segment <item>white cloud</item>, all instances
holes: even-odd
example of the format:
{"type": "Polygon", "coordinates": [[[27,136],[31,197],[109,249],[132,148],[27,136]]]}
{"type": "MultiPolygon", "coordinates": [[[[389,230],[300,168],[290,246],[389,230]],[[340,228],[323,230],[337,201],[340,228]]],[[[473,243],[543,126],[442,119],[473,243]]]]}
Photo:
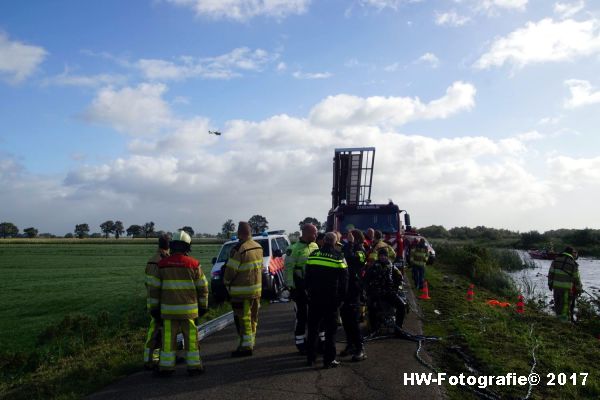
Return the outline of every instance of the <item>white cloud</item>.
{"type": "Polygon", "coordinates": [[[589,81],[583,80],[570,79],[570,80],[565,81],[565,85],[569,88],[571,97],[565,101],[565,107],[571,109],[593,104],[600,103],[600,90],[593,91],[595,90],[589,81]]]}
{"type": "Polygon", "coordinates": [[[578,57],[587,56],[600,53],[600,40],[599,21],[594,19],[580,22],[569,19],[557,22],[551,19],[547,18],[537,22],[528,22],[524,28],[517,29],[507,36],[496,39],[492,44],[489,51],[480,57],[474,65],[477,69],[485,69],[510,63],[519,68],[535,63],[573,61],[578,57]]]}
{"type": "Polygon", "coordinates": [[[424,105],[419,98],[397,97],[383,97],[377,96],[365,98],[344,94],[329,97],[317,104],[311,111],[309,117],[312,122],[317,125],[330,127],[352,125],[383,125],[398,126],[419,119],[429,119],[446,118],[450,115],[460,111],[473,109],[475,102],[476,88],[471,84],[458,81],[447,89],[445,96],[424,105]]]}
{"type": "Polygon", "coordinates": [[[360,0],[360,4],[363,6],[373,7],[379,10],[382,10],[386,8],[397,10],[401,5],[409,3],[419,3],[424,0],[360,0]]]}
{"type": "Polygon", "coordinates": [[[72,75],[67,68],[63,73],[49,78],[44,79],[43,84],[46,85],[69,86],[92,87],[115,85],[121,85],[127,83],[127,77],[123,75],[104,74],[88,75],[72,75]]]}
{"type": "Polygon", "coordinates": [[[49,53],[44,48],[37,46],[24,44],[17,41],[11,41],[5,33],[0,32],[0,77],[11,83],[19,83],[29,77],[44,60],[49,53]]]}
{"type": "Polygon", "coordinates": [[[312,0],[165,0],[169,3],[193,9],[197,16],[207,17],[217,19],[229,19],[239,21],[245,21],[255,17],[262,16],[282,19],[292,15],[299,15],[305,13],[312,0]]]}
{"type": "Polygon", "coordinates": [[[464,25],[471,20],[466,16],[462,16],[458,14],[455,10],[452,10],[444,13],[440,13],[436,12],[435,17],[435,22],[437,25],[444,26],[458,27],[464,25]]]}
{"type": "Polygon", "coordinates": [[[333,76],[333,74],[329,72],[318,72],[314,73],[298,71],[295,71],[292,75],[294,78],[299,79],[311,80],[318,79],[325,79],[329,78],[333,76]]]}
{"type": "Polygon", "coordinates": [[[439,66],[440,62],[439,58],[434,54],[429,52],[428,52],[419,57],[416,61],[416,63],[425,63],[429,64],[432,68],[436,68],[439,66]]]}
{"type": "Polygon", "coordinates": [[[580,185],[589,184],[590,181],[595,182],[600,181],[600,157],[590,158],[575,158],[564,156],[555,156],[549,158],[547,162],[550,168],[552,168],[554,174],[567,185],[580,185]]]}
{"type": "Polygon", "coordinates": [[[583,0],[576,1],[578,2],[564,3],[558,2],[554,4],[554,12],[564,19],[569,18],[577,14],[577,13],[585,8],[585,1],[583,0]]]}
{"type": "Polygon", "coordinates": [[[282,62],[279,62],[276,68],[276,69],[278,72],[282,72],[286,70],[287,68],[287,67],[286,63],[282,62]]]}
{"type": "Polygon", "coordinates": [[[516,139],[517,139],[522,142],[534,141],[543,139],[545,136],[540,133],[536,130],[533,130],[516,135],[516,139]]]}
{"type": "Polygon", "coordinates": [[[270,54],[266,51],[261,49],[252,50],[246,47],[237,48],[228,53],[219,56],[202,58],[187,57],[180,57],[176,62],[158,59],[142,59],[133,64],[141,71],[145,78],[152,80],[183,80],[188,78],[197,77],[208,79],[229,79],[240,76],[245,72],[252,71],[261,71],[269,63],[277,59],[279,54],[270,54]]]}
{"type": "Polygon", "coordinates": [[[107,124],[121,132],[136,135],[144,135],[153,134],[170,125],[174,121],[167,103],[163,100],[162,96],[168,88],[163,84],[153,84],[143,83],[135,87],[126,87],[119,90],[109,87],[101,89],[84,115],[87,120],[98,123],[107,124]]]}
{"type": "Polygon", "coordinates": [[[389,72],[396,72],[401,66],[402,65],[398,62],[395,62],[384,67],[384,71],[389,72]]]}
{"type": "Polygon", "coordinates": [[[477,0],[479,7],[484,10],[508,9],[523,11],[525,10],[529,0],[477,0]]]}

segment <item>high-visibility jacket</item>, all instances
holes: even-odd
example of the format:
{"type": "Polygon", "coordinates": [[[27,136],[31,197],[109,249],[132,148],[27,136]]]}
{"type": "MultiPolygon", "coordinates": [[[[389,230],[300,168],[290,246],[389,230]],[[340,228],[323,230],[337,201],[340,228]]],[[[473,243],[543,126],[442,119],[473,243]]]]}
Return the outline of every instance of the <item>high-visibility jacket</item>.
{"type": "Polygon", "coordinates": [[[410,262],[411,266],[416,266],[425,267],[427,262],[428,256],[428,250],[426,247],[422,247],[416,246],[418,247],[413,248],[410,253],[410,262]]]}
{"type": "Polygon", "coordinates": [[[249,299],[260,298],[262,289],[263,251],[262,246],[252,239],[238,243],[232,250],[229,258],[225,266],[224,277],[224,283],[228,290],[230,296],[233,301],[237,299],[249,299]]]}
{"type": "Polygon", "coordinates": [[[387,248],[388,254],[388,258],[391,260],[395,260],[396,256],[396,254],[393,248],[388,244],[382,240],[379,240],[374,243],[373,247],[369,256],[369,262],[371,263],[377,260],[378,258],[378,251],[382,248],[387,248]]]}
{"type": "Polygon", "coordinates": [[[286,282],[288,287],[293,288],[295,287],[294,281],[294,277],[303,279],[305,275],[305,264],[310,254],[318,249],[318,246],[315,242],[307,243],[300,240],[288,248],[285,263],[286,282]]]}
{"type": "Polygon", "coordinates": [[[160,307],[159,301],[160,295],[160,283],[158,263],[164,258],[169,255],[168,251],[159,249],[147,262],[145,270],[145,283],[147,294],[147,310],[151,311],[160,307]]]}
{"type": "Polygon", "coordinates": [[[572,255],[568,253],[563,253],[556,257],[551,264],[548,275],[548,284],[551,289],[566,289],[570,290],[574,289],[581,293],[582,286],[578,268],[578,264],[574,259],[572,255]]]}
{"type": "Polygon", "coordinates": [[[193,258],[180,253],[179,252],[162,259],[158,264],[159,270],[159,294],[158,301],[160,305],[161,314],[161,318],[166,319],[194,319],[198,317],[198,308],[206,310],[208,307],[208,284],[206,278],[201,270],[199,261],[193,258]]]}
{"type": "Polygon", "coordinates": [[[348,269],[342,253],[336,250],[334,246],[326,245],[323,248],[312,253],[309,257],[306,263],[306,267],[305,280],[308,293],[311,303],[319,303],[323,305],[338,305],[346,296],[348,276],[348,269]]]}

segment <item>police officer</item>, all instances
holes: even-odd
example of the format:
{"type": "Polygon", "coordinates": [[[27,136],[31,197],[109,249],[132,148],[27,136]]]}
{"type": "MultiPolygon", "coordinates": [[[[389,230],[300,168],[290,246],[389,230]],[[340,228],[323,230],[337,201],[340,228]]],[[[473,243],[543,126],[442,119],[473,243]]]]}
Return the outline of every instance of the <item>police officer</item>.
{"type": "Polygon", "coordinates": [[[336,233],[328,232],[325,237],[323,247],[310,255],[306,263],[305,280],[309,302],[308,315],[307,360],[308,365],[312,366],[316,360],[316,353],[315,349],[320,323],[325,329],[325,339],[323,359],[325,368],[335,368],[340,364],[336,359],[335,336],[337,329],[337,311],[346,295],[348,275],[348,270],[342,253],[335,249],[337,238],[336,233]]]}
{"type": "Polygon", "coordinates": [[[156,292],[159,297],[153,297],[160,305],[160,317],[163,322],[163,336],[159,365],[159,375],[169,376],[174,372],[176,357],[177,335],[181,330],[184,338],[184,346],[188,375],[195,375],[204,372],[199,353],[199,348],[197,328],[195,320],[205,314],[208,308],[208,286],[207,281],[200,267],[199,261],[187,255],[191,250],[191,237],[184,231],[179,231],[173,235],[170,245],[171,255],[162,259],[158,264],[160,289],[156,292]]]}
{"type": "Polygon", "coordinates": [[[366,259],[365,251],[363,246],[364,240],[364,236],[360,230],[355,230],[347,233],[347,241],[344,245],[343,249],[343,253],[348,266],[348,287],[344,301],[340,311],[343,326],[346,334],[347,344],[346,348],[339,354],[342,356],[353,355],[352,361],[360,361],[367,359],[364,350],[363,340],[359,325],[360,311],[360,301],[362,290],[362,275],[364,271],[366,259]]]}
{"type": "Polygon", "coordinates": [[[296,347],[301,354],[305,354],[305,335],[307,320],[308,304],[305,281],[305,265],[309,255],[319,249],[315,241],[317,234],[317,228],[312,224],[307,223],[302,226],[302,234],[298,241],[288,248],[285,262],[286,280],[287,285],[290,291],[290,296],[295,302],[296,321],[294,334],[296,347]]]}
{"type": "Polygon", "coordinates": [[[155,350],[160,349],[162,322],[160,318],[160,306],[159,302],[160,294],[160,283],[158,263],[164,258],[169,257],[169,245],[170,237],[166,234],[162,234],[158,240],[158,250],[148,261],[145,270],[145,284],[147,292],[147,309],[151,316],[150,324],[147,333],[143,357],[145,369],[153,369],[155,364],[158,363],[158,355],[155,356],[155,350]]]}
{"type": "Polygon", "coordinates": [[[252,239],[250,225],[246,222],[239,222],[237,234],[240,241],[232,250],[229,258],[225,266],[224,277],[224,282],[229,294],[239,339],[238,348],[231,353],[232,357],[239,357],[252,356],[254,347],[262,287],[263,253],[262,246],[252,239]]]}
{"type": "Polygon", "coordinates": [[[577,251],[571,247],[566,247],[563,253],[556,257],[551,264],[548,275],[548,283],[549,289],[553,291],[554,303],[554,310],[556,315],[561,321],[568,322],[569,318],[573,318],[573,311],[570,305],[574,302],[575,298],[581,294],[582,290],[582,285],[578,269],[578,264],[575,260],[577,259],[577,251]]]}

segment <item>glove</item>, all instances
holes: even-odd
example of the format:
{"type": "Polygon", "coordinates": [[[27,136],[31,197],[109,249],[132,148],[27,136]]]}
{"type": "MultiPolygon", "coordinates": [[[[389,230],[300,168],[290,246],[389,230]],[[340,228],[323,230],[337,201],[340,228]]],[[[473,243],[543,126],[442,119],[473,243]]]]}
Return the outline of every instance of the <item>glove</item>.
{"type": "Polygon", "coordinates": [[[199,308],[198,311],[198,318],[199,318],[205,315],[208,311],[208,309],[204,308],[199,308]]]}
{"type": "Polygon", "coordinates": [[[150,315],[156,320],[160,320],[161,318],[161,313],[159,308],[155,308],[150,311],[150,315]]]}

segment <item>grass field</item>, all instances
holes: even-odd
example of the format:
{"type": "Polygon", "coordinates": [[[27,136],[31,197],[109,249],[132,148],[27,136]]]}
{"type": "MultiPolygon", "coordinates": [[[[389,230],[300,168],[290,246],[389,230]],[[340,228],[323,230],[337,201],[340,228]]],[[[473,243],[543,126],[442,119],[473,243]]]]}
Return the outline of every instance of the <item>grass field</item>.
{"type": "MultiPolygon", "coordinates": [[[[155,240],[126,243],[126,240],[114,241],[110,244],[81,241],[59,243],[41,240],[36,242],[0,241],[0,309],[0,341],[4,348],[27,351],[34,347],[40,333],[48,326],[60,322],[67,314],[78,313],[94,316],[105,311],[114,319],[130,311],[144,310],[145,304],[144,271],[146,262],[156,249],[155,240]]],[[[200,260],[207,279],[210,279],[210,259],[216,255],[220,244],[204,245],[194,244],[191,255],[200,260]]]]}

